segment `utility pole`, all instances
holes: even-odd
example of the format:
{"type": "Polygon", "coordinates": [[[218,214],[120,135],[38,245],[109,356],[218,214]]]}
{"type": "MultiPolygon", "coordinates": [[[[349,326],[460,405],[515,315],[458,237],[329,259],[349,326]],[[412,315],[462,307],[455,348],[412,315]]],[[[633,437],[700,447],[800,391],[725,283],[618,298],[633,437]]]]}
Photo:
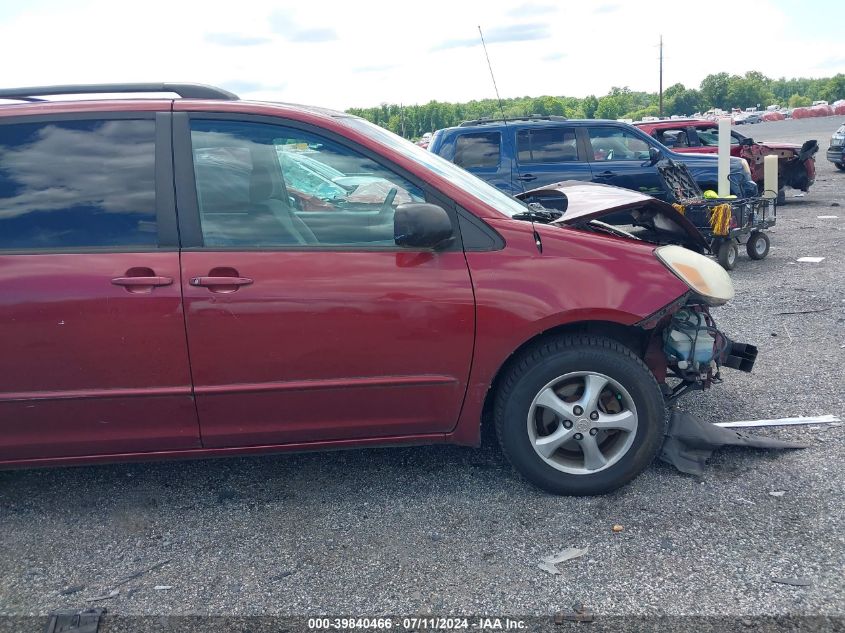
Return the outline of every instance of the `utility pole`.
{"type": "Polygon", "coordinates": [[[659,52],[659,115],[662,119],[663,115],[663,45],[662,34],[660,35],[659,52]]]}

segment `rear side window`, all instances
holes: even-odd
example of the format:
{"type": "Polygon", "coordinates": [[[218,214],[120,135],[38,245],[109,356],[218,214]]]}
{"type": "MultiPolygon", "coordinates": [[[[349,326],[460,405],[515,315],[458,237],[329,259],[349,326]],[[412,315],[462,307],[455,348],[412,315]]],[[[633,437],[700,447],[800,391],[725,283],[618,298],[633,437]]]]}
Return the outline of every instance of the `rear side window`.
{"type": "Polygon", "coordinates": [[[138,248],[157,246],[155,191],[155,121],[151,120],[81,120],[0,125],[0,250],[55,250],[92,247],[111,248],[119,247],[138,248]]]}
{"type": "Polygon", "coordinates": [[[578,161],[576,138],[574,130],[562,128],[543,128],[539,129],[522,130],[517,134],[518,158],[521,163],[552,163],[578,161]]]}
{"type": "Polygon", "coordinates": [[[494,168],[498,167],[500,160],[501,134],[497,132],[486,132],[482,133],[472,133],[460,135],[456,142],[454,163],[466,169],[481,168],[494,168]]]}

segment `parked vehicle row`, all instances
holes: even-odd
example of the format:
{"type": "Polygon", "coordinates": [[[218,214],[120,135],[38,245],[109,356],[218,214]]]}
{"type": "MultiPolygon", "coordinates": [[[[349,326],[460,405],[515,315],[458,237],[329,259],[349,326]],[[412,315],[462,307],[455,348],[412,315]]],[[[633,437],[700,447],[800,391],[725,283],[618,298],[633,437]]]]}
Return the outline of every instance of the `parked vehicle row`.
{"type": "MultiPolygon", "coordinates": [[[[785,196],[784,186],[807,192],[814,182],[816,173],[815,164],[815,156],[819,148],[817,140],[810,140],[801,145],[777,142],[758,142],[734,129],[731,129],[731,155],[745,159],[749,165],[752,178],[762,193],[764,181],[764,157],[773,154],[778,157],[778,182],[781,189],[777,192],[779,203],[783,203],[785,196]]],[[[634,124],[639,128],[677,153],[714,154],[718,153],[718,126],[716,122],[698,119],[668,121],[642,122],[634,124]]]]}
{"type": "MultiPolygon", "coordinates": [[[[695,252],[695,229],[676,209],[647,195],[607,186],[552,194],[558,207],[529,205],[481,181],[456,165],[358,117],[317,108],[241,101],[227,91],[189,83],[0,89],[0,97],[21,102],[0,106],[0,337],[0,465],[13,467],[424,443],[478,444],[483,410],[491,413],[505,454],[524,477],[552,493],[595,494],[618,488],[640,473],[658,453],[666,428],[665,402],[726,379],[724,367],[751,368],[737,359],[739,347],[717,328],[708,310],[733,298],[731,279],[715,262],[695,252]],[[637,219],[632,233],[610,227],[597,217],[622,210],[637,219]],[[177,93],[181,98],[103,100],[93,94],[177,93]],[[40,96],[86,94],[90,100],[41,102],[40,96]]],[[[497,127],[458,128],[445,146],[493,171],[506,161],[509,193],[521,176],[545,177],[543,167],[565,154],[586,180],[621,181],[669,151],[638,129],[606,122],[556,125],[531,121],[516,129],[497,127]]],[[[736,186],[756,188],[739,160],[736,186]]],[[[699,156],[702,178],[714,159],[699,156]]]]}
{"type": "MultiPolygon", "coordinates": [[[[666,200],[667,194],[660,180],[656,166],[661,157],[684,162],[702,189],[716,189],[718,181],[717,157],[678,154],[635,126],[617,121],[585,119],[581,120],[556,117],[531,117],[518,119],[469,121],[461,125],[435,131],[428,150],[451,161],[511,195],[544,185],[567,180],[581,180],[613,185],[641,192],[666,200]]],[[[731,193],[741,197],[754,196],[758,191],[747,162],[741,158],[731,158],[731,193]]]]}

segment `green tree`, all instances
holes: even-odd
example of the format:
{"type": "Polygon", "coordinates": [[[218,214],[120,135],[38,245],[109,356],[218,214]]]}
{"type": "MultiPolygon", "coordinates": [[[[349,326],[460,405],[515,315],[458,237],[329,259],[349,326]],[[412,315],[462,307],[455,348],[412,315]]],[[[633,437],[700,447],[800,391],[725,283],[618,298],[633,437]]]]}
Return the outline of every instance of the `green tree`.
{"type": "Polygon", "coordinates": [[[596,112],[598,108],[598,99],[594,95],[590,95],[583,99],[582,105],[585,118],[595,118],[596,112]]]}
{"type": "Polygon", "coordinates": [[[730,77],[728,73],[722,72],[723,73],[712,74],[705,77],[700,84],[700,91],[705,107],[710,108],[712,107],[724,109],[729,109],[728,91],[730,82],[730,77]]]}
{"type": "Polygon", "coordinates": [[[806,107],[812,105],[812,98],[804,96],[796,93],[789,97],[788,102],[788,106],[791,108],[802,107],[806,107]]]}
{"type": "Polygon", "coordinates": [[[820,92],[821,99],[827,100],[830,104],[840,99],[845,99],[845,74],[840,73],[826,81],[824,86],[820,92]]]}

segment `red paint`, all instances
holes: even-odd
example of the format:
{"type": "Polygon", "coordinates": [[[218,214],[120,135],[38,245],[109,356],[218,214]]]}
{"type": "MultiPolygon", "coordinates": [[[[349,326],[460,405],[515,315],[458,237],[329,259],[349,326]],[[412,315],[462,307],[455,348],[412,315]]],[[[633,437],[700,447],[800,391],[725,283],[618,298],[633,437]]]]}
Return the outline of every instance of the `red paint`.
{"type": "Polygon", "coordinates": [[[161,450],[199,447],[199,429],[191,397],[191,383],[179,284],[161,286],[141,295],[112,283],[112,279],[124,276],[131,267],[147,267],[157,274],[179,280],[179,254],[168,253],[0,255],[0,322],[2,326],[2,352],[0,356],[0,459],[76,455],[133,450],[161,450]]]}
{"type": "MultiPolygon", "coordinates": [[[[0,465],[19,466],[243,454],[357,446],[450,442],[477,444],[481,409],[494,377],[513,352],[537,335],[564,324],[607,321],[629,327],[682,295],[688,288],[655,260],[651,245],[560,227],[511,220],[440,175],[342,123],[337,113],[280,105],[239,102],[176,101],[174,110],[245,113],[293,119],[339,134],[404,167],[497,231],[506,242],[503,249],[485,252],[182,251],[118,254],[0,255],[0,318],[3,350],[0,367],[0,465]],[[542,254],[535,243],[534,228],[542,241],[542,254]]],[[[2,106],[0,116],[73,112],[168,110],[172,102],[139,100],[2,106]]]]}

